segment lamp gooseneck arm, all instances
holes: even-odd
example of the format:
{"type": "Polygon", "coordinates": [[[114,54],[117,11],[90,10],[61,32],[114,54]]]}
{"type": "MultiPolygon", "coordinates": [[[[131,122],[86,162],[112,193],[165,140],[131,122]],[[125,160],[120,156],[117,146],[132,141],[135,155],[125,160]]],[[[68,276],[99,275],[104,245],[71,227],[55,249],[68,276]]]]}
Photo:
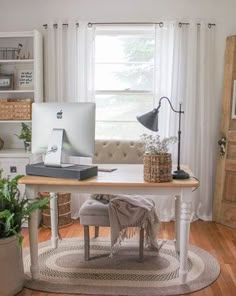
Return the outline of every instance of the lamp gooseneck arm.
{"type": "MultiPolygon", "coordinates": [[[[163,98],[162,96],[159,100],[159,103],[157,109],[158,111],[161,106],[161,101],[164,99],[166,99],[168,102],[173,112],[178,113],[183,113],[185,112],[181,110],[181,108],[180,106],[180,110],[176,110],[174,109],[172,104],[168,97],[163,96],[163,98]]],[[[181,103],[179,104],[181,105],[181,103]]]]}
{"type": "Polygon", "coordinates": [[[175,110],[172,105],[171,102],[168,97],[163,96],[163,97],[160,98],[158,106],[156,110],[159,111],[159,110],[161,106],[161,101],[164,99],[166,99],[168,102],[173,112],[177,113],[179,114],[179,118],[178,135],[178,142],[177,165],[177,171],[181,170],[180,169],[180,157],[181,141],[181,114],[185,113],[183,112],[181,108],[182,107],[182,103],[179,104],[179,110],[175,110]]]}

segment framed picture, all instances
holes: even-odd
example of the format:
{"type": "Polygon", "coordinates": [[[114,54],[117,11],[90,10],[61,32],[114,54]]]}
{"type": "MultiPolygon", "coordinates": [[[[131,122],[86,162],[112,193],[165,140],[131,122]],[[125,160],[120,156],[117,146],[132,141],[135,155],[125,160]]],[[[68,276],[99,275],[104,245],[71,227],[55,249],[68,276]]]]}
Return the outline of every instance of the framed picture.
{"type": "Polygon", "coordinates": [[[12,74],[0,74],[0,90],[11,90],[13,89],[13,85],[14,75],[12,74]]]}
{"type": "Polygon", "coordinates": [[[34,86],[33,85],[33,70],[31,69],[18,69],[17,74],[17,78],[16,85],[17,89],[22,90],[33,90],[34,86]]]}
{"type": "Polygon", "coordinates": [[[232,119],[236,119],[236,80],[234,80],[233,88],[233,92],[232,105],[232,110],[231,117],[232,119]]]}

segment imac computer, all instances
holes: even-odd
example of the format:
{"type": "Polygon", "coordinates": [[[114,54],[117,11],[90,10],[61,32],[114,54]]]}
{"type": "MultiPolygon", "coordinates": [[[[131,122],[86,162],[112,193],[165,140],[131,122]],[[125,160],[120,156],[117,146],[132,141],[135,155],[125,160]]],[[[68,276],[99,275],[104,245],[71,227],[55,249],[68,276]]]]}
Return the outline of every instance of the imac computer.
{"type": "Polygon", "coordinates": [[[40,163],[26,166],[26,173],[30,175],[37,175],[53,177],[73,178],[84,179],[93,176],[97,174],[97,166],[87,166],[68,164],[62,164],[62,152],[70,156],[91,157],[93,156],[95,147],[95,103],[33,103],[32,108],[32,153],[38,154],[45,153],[44,163],[40,163]]]}

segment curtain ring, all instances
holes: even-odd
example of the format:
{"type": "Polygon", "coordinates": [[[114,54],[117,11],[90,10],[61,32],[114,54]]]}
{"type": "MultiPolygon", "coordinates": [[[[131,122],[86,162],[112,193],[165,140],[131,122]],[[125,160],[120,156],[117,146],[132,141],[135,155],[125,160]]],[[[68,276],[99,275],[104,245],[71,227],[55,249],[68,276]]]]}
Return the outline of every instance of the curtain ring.
{"type": "Polygon", "coordinates": [[[182,23],[180,21],[179,24],[178,24],[180,28],[182,27],[182,23]]]}
{"type": "Polygon", "coordinates": [[[88,24],[89,29],[90,28],[91,28],[93,24],[90,22],[88,24]]]}
{"type": "Polygon", "coordinates": [[[208,28],[211,29],[212,25],[211,23],[208,23],[208,28]]]}
{"type": "Polygon", "coordinates": [[[159,26],[161,29],[164,25],[164,23],[162,22],[161,23],[160,21],[159,26]]]}

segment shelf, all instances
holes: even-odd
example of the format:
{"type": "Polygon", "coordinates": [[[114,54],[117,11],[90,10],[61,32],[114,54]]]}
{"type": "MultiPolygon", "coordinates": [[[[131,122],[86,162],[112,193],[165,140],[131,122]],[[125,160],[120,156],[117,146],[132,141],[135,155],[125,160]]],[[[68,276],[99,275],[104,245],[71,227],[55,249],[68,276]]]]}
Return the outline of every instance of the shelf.
{"type": "Polygon", "coordinates": [[[20,122],[30,123],[33,121],[31,120],[27,120],[21,119],[23,120],[0,120],[0,123],[22,123],[20,122]]]}
{"type": "Polygon", "coordinates": [[[0,90],[0,93],[10,93],[8,94],[15,93],[34,93],[34,90],[0,90]]]}
{"type": "Polygon", "coordinates": [[[0,60],[0,64],[13,64],[11,63],[15,64],[19,64],[32,63],[34,62],[34,59],[22,59],[16,60],[18,59],[14,59],[12,60],[0,60]]]}
{"type": "Polygon", "coordinates": [[[19,148],[17,149],[4,149],[0,150],[0,158],[3,157],[7,157],[5,158],[12,157],[31,157],[32,153],[31,152],[27,152],[23,149],[19,148]]]}

